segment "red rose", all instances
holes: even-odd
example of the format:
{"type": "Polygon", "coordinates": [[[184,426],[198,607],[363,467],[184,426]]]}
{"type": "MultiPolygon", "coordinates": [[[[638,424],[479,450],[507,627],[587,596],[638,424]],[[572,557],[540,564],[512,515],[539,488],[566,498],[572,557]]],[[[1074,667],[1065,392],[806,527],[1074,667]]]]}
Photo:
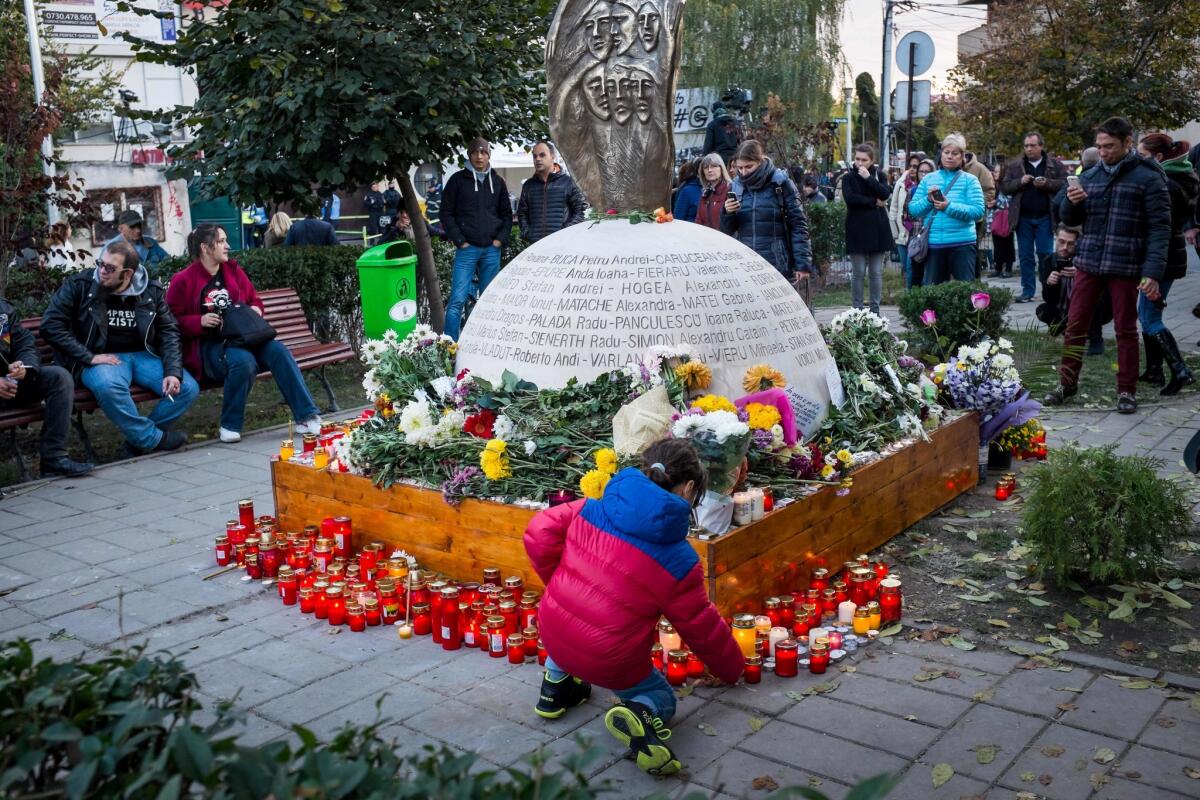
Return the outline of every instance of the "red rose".
{"type": "Polygon", "coordinates": [[[614,216],[618,213],[616,209],[611,208],[606,211],[606,214],[610,216],[614,216]]]}
{"type": "Polygon", "coordinates": [[[481,439],[492,439],[494,435],[494,426],[497,416],[495,412],[487,409],[482,409],[476,414],[468,416],[464,423],[463,432],[481,439]]]}

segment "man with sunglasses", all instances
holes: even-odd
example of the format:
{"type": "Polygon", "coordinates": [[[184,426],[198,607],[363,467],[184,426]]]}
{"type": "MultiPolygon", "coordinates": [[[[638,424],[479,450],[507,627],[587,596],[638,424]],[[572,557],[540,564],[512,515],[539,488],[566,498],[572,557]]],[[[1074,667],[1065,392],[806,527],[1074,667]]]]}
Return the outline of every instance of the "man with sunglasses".
{"type": "Polygon", "coordinates": [[[123,240],[106,245],[95,269],[71,275],[57,291],[43,317],[41,332],[54,351],[57,362],[71,371],[95,395],[102,410],[126,435],[123,456],[134,456],[153,450],[175,450],[187,441],[185,434],[168,429],[198,397],[200,387],[183,368],[179,327],[166,302],[162,284],[150,279],[133,245],[123,240]],[[149,416],[141,415],[130,393],[135,384],[162,397],[149,416]]]}

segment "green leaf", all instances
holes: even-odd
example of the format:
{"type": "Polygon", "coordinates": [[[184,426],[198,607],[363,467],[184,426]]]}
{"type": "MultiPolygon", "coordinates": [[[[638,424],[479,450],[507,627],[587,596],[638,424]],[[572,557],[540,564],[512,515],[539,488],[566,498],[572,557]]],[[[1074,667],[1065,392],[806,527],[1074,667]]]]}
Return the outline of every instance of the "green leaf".
{"type": "Polygon", "coordinates": [[[880,637],[888,637],[895,636],[902,632],[903,628],[903,624],[897,623],[892,625],[891,625],[879,632],[880,637]]]}
{"type": "Polygon", "coordinates": [[[1133,617],[1134,613],[1134,609],[1130,603],[1126,601],[1122,601],[1117,607],[1108,614],[1109,619],[1120,620],[1129,619],[1133,617]]]}
{"type": "Polygon", "coordinates": [[[1095,762],[1102,764],[1107,764],[1115,760],[1116,754],[1111,748],[1099,748],[1092,757],[1095,762]]]}
{"type": "Polygon", "coordinates": [[[1078,629],[1082,627],[1081,622],[1075,617],[1068,612],[1064,612],[1063,619],[1064,624],[1073,629],[1078,629]]]}
{"type": "Polygon", "coordinates": [[[78,740],[82,735],[82,731],[68,722],[60,721],[47,726],[40,734],[41,739],[48,742],[70,742],[78,740]]]}
{"type": "Polygon", "coordinates": [[[996,745],[991,744],[987,745],[978,745],[972,748],[976,754],[977,763],[982,764],[988,764],[993,762],[1000,748],[996,745]]]}
{"type": "Polygon", "coordinates": [[[933,788],[939,788],[953,778],[955,771],[952,765],[942,762],[933,766],[931,774],[933,788]]]}
{"type": "Polygon", "coordinates": [[[1173,607],[1183,609],[1190,609],[1193,605],[1186,600],[1171,592],[1161,588],[1158,593],[1173,607]]]}
{"type": "Polygon", "coordinates": [[[70,800],[80,800],[86,796],[100,762],[93,760],[87,760],[74,767],[67,777],[65,784],[67,795],[70,800]]]}
{"type": "Polygon", "coordinates": [[[1052,605],[1049,601],[1044,600],[1039,597],[1033,596],[1027,596],[1026,598],[1029,603],[1035,606],[1040,607],[1044,607],[1052,605]]]}
{"type": "Polygon", "coordinates": [[[156,800],[178,800],[181,794],[182,786],[182,776],[179,774],[175,774],[165,783],[157,795],[156,800]]]}
{"type": "Polygon", "coordinates": [[[717,734],[716,730],[710,725],[706,723],[699,723],[697,726],[700,731],[706,736],[715,737],[717,734]]]}
{"type": "Polygon", "coordinates": [[[960,650],[969,651],[976,649],[976,645],[964,639],[959,635],[956,634],[945,638],[942,640],[949,643],[954,647],[960,650]]]}
{"type": "Polygon", "coordinates": [[[173,760],[183,774],[192,780],[202,782],[206,780],[212,767],[213,754],[209,742],[191,727],[186,726],[177,727],[173,733],[174,741],[172,749],[173,760]]]}
{"type": "Polygon", "coordinates": [[[988,624],[998,627],[1005,628],[1009,628],[1012,626],[1007,621],[999,619],[987,619],[988,624]]]}

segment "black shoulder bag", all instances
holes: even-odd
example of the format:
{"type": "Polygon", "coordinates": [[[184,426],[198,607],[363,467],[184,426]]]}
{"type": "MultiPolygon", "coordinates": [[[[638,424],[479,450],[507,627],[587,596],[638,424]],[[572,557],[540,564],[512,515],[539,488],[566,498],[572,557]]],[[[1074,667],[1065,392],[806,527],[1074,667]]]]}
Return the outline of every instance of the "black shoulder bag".
{"type": "Polygon", "coordinates": [[[225,346],[247,349],[253,349],[276,338],[277,331],[249,305],[235,304],[222,311],[222,325],[220,331],[225,346]]]}

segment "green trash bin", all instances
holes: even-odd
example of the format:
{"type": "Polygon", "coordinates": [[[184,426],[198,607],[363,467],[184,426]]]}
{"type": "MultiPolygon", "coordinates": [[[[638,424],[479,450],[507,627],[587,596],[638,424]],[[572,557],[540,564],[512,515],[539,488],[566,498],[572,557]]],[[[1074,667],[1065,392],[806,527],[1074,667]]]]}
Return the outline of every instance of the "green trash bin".
{"type": "Polygon", "coordinates": [[[380,339],[387,330],[393,330],[401,337],[407,336],[415,327],[418,321],[418,310],[415,273],[417,260],[412,243],[401,240],[376,246],[365,251],[356,262],[359,276],[365,334],[368,339],[380,339]]]}

